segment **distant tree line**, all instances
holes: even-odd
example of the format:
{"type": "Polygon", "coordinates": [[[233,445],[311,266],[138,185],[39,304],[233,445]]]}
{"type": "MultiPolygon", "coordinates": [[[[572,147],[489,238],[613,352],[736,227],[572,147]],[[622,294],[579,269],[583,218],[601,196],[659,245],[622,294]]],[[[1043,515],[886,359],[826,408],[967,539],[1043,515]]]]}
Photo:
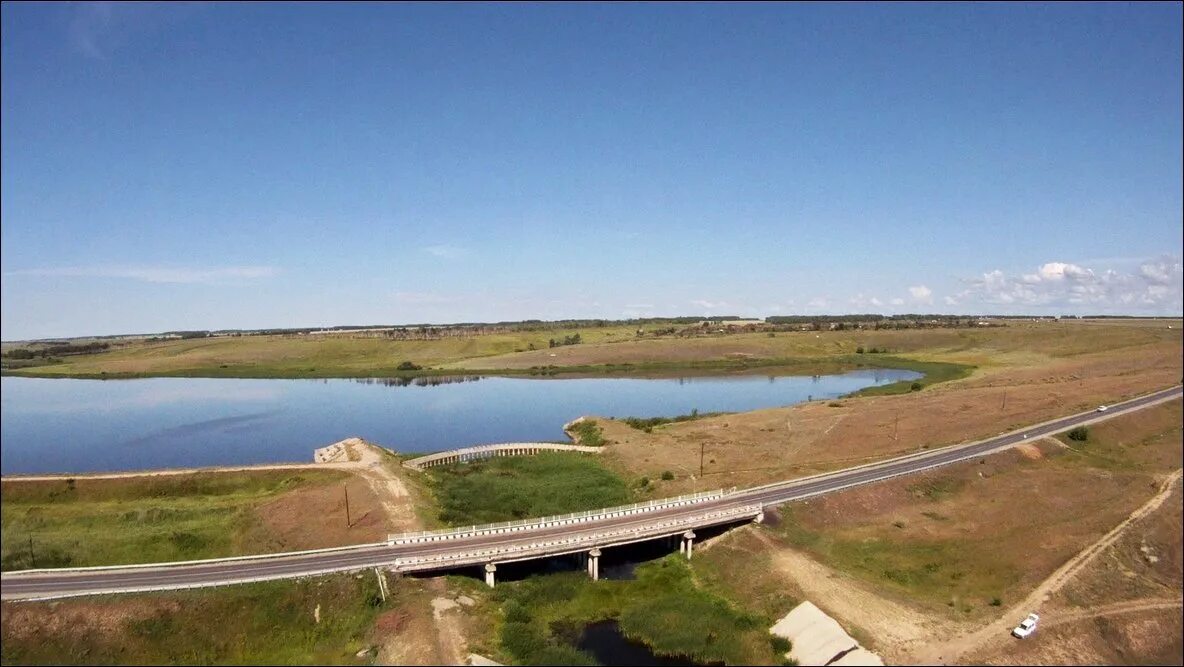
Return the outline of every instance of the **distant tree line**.
{"type": "Polygon", "coordinates": [[[34,348],[23,347],[10,350],[3,353],[4,358],[16,360],[25,360],[37,358],[95,353],[106,350],[111,346],[107,343],[93,342],[84,344],[53,344],[42,347],[34,348]]]}

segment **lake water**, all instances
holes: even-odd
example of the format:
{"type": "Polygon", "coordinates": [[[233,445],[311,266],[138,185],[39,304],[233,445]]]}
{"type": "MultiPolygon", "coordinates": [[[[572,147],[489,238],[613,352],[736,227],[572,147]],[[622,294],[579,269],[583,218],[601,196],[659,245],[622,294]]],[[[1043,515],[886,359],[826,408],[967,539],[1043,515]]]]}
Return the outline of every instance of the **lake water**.
{"type": "Polygon", "coordinates": [[[561,425],[581,415],[626,416],[670,416],[692,412],[741,411],[787,405],[807,400],[838,397],[864,387],[920,377],[912,371],[879,369],[824,376],[720,376],[673,379],[597,378],[584,379],[471,378],[420,385],[378,380],[278,380],[167,378],[124,380],[89,380],[0,377],[0,473],[86,472],[178,467],[311,461],[313,449],[355,435],[402,452],[427,452],[487,443],[565,439],[561,425]]]}
{"type": "Polygon", "coordinates": [[[657,656],[643,643],[630,640],[623,635],[616,621],[610,620],[590,624],[585,627],[575,647],[592,654],[600,664],[612,666],[617,665],[626,666],[656,666],[665,667],[711,665],[724,663],[698,663],[685,656],[657,656]]]}

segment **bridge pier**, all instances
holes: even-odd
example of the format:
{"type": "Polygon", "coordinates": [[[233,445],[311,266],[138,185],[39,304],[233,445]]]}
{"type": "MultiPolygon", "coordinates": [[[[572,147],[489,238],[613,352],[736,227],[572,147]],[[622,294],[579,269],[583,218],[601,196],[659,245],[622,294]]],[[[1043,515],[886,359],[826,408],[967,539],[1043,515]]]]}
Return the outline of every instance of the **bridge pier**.
{"type": "Polygon", "coordinates": [[[695,537],[695,533],[689,530],[682,534],[683,539],[680,548],[680,554],[685,554],[687,559],[690,560],[693,552],[693,540],[695,537]]]}
{"type": "Polygon", "coordinates": [[[588,552],[588,563],[587,567],[589,576],[593,581],[597,581],[599,577],[599,558],[601,555],[601,550],[597,548],[594,548],[588,552]]]}
{"type": "Polygon", "coordinates": [[[764,514],[763,507],[762,507],[761,511],[756,514],[753,519],[753,522],[759,524],[763,523],[765,518],[764,514]]]}
{"type": "Polygon", "coordinates": [[[486,584],[491,588],[495,587],[495,573],[498,567],[493,563],[487,563],[484,568],[486,584]]]}

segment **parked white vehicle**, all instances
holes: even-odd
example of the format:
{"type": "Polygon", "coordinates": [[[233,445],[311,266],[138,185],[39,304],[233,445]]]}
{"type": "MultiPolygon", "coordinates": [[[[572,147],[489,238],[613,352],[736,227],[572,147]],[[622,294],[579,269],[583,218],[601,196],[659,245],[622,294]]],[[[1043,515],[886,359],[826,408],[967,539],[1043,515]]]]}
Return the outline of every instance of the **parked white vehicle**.
{"type": "Polygon", "coordinates": [[[1096,411],[1099,412],[1105,412],[1108,410],[1108,406],[1104,405],[1102,405],[1098,407],[1096,411]]]}
{"type": "Polygon", "coordinates": [[[1014,637],[1023,639],[1031,635],[1036,629],[1037,624],[1039,620],[1039,616],[1035,613],[1031,613],[1013,629],[1011,633],[1014,637]]]}

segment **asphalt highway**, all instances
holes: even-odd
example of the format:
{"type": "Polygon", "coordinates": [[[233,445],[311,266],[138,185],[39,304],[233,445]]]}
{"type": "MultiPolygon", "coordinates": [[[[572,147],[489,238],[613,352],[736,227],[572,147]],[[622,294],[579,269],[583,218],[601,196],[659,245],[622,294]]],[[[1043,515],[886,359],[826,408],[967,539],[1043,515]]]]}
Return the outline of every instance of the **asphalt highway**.
{"type": "Polygon", "coordinates": [[[985,440],[921,452],[840,471],[730,493],[717,500],[572,525],[544,527],[512,533],[475,536],[420,544],[366,546],[314,553],[282,554],[215,562],[174,563],[135,567],[71,569],[3,573],[0,577],[0,595],[3,599],[52,597],[207,586],[296,577],[390,565],[398,558],[418,557],[525,545],[558,538],[588,537],[642,528],[664,520],[691,520],[707,511],[753,505],[776,505],[978,457],[1081,425],[1103,420],[1181,397],[1182,389],[1178,386],[1110,406],[1106,412],[1090,411],[1027,427],[985,440]]]}

